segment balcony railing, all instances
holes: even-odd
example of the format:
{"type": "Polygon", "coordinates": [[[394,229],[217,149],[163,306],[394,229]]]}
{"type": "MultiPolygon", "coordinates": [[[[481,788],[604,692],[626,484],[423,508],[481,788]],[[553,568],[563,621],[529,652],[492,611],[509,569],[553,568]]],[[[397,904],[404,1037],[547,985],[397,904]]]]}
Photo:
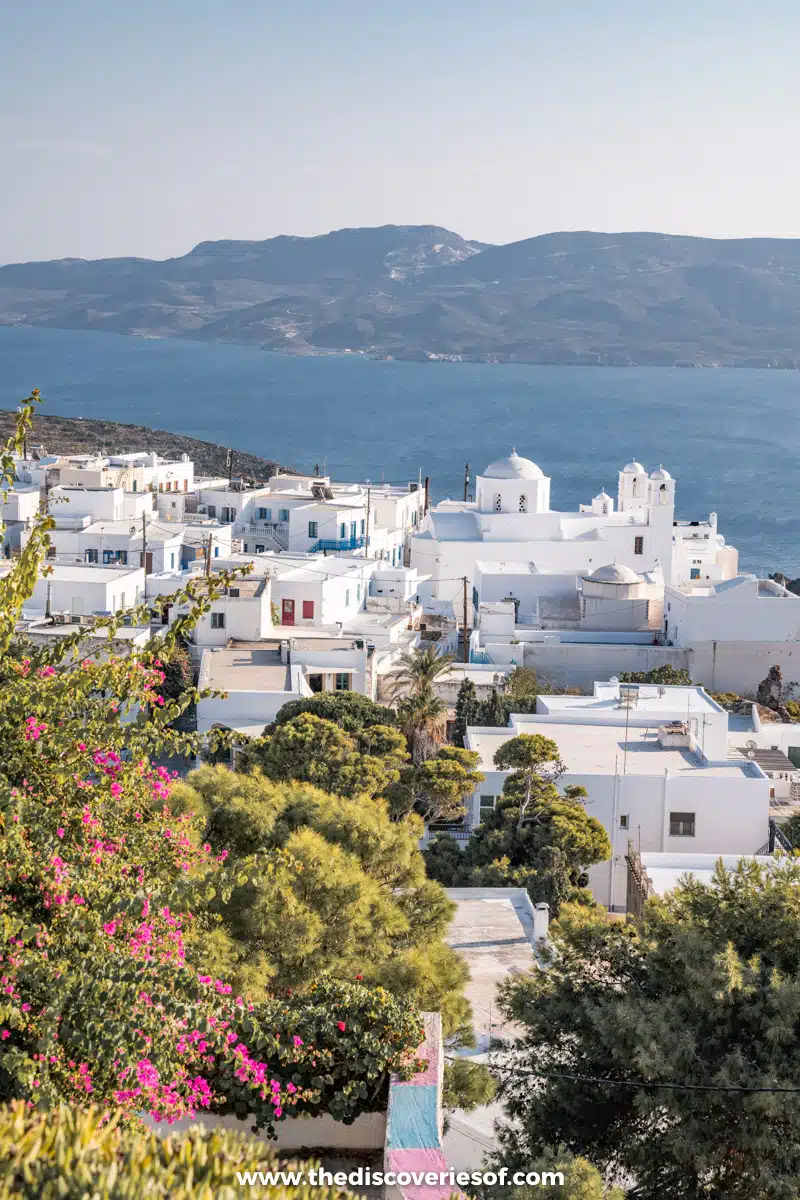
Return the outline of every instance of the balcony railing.
{"type": "Polygon", "coordinates": [[[285,522],[251,523],[241,522],[236,524],[234,534],[238,537],[263,537],[273,541],[281,550],[287,550],[289,543],[289,524],[285,522]]]}
{"type": "Polygon", "coordinates": [[[312,553],[325,551],[334,552],[350,551],[355,549],[362,548],[365,544],[365,537],[361,536],[338,540],[319,540],[310,547],[309,552],[312,553]]]}

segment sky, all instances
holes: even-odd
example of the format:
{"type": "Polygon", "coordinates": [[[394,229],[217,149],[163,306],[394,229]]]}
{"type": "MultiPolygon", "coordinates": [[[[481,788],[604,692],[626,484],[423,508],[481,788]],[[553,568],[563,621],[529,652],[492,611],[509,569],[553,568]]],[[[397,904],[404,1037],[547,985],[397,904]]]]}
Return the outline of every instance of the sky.
{"type": "Polygon", "coordinates": [[[318,234],[345,226],[436,223],[483,242],[508,242],[562,229],[651,230],[719,237],[800,235],[800,93],[797,64],[800,10],[795,0],[440,0],[139,0],[4,0],[0,7],[0,263],[62,257],[178,256],[202,240],[318,234]]]}

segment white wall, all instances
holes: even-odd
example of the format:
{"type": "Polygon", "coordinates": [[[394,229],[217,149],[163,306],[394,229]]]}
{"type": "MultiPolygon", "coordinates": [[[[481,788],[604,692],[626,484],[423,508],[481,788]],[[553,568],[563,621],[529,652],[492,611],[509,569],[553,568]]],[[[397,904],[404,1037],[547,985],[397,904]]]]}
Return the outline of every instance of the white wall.
{"type": "Polygon", "coordinates": [[[123,490],[119,488],[87,488],[58,486],[51,490],[48,497],[48,505],[50,513],[56,516],[60,515],[73,516],[88,514],[93,521],[102,520],[121,520],[123,516],[123,490]]]}
{"type": "Polygon", "coordinates": [[[132,607],[142,599],[144,588],[144,572],[139,568],[133,570],[105,571],[101,568],[96,572],[88,565],[80,574],[80,578],[74,578],[71,572],[68,578],[60,577],[58,567],[54,568],[53,576],[38,580],[28,607],[33,610],[45,611],[47,600],[48,584],[50,585],[51,611],[64,611],[87,616],[95,612],[115,612],[124,607],[132,607]]]}
{"type": "MultiPolygon", "coordinates": [[[[769,779],[718,774],[698,769],[697,775],[603,775],[566,772],[559,783],[561,789],[574,784],[587,788],[586,812],[601,823],[612,841],[614,859],[590,868],[589,879],[594,898],[601,904],[624,910],[626,902],[626,866],[624,860],[629,838],[644,851],[669,851],[676,853],[753,854],[768,840],[769,779]],[[674,837],[669,834],[669,812],[695,812],[695,837],[674,837]],[[620,828],[620,815],[628,815],[628,829],[620,828]]],[[[472,822],[479,823],[480,794],[500,796],[507,772],[485,771],[485,779],[472,798],[472,822]]]]}
{"type": "Polygon", "coordinates": [[[665,590],[665,616],[669,638],[677,646],[687,646],[698,642],[797,641],[800,637],[800,598],[790,593],[778,594],[782,589],[771,581],[760,581],[754,576],[741,576],[712,589],[701,589],[689,594],[671,586],[665,590]],[[762,594],[768,590],[776,594],[762,594]]]}

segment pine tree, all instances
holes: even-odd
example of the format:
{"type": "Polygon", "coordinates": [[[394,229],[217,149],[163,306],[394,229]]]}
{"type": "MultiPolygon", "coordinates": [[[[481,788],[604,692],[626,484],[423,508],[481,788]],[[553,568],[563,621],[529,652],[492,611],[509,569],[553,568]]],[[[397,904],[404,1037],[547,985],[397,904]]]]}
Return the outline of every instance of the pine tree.
{"type": "Polygon", "coordinates": [[[464,747],[467,726],[476,724],[479,707],[475,685],[470,678],[465,677],[460,685],[455,708],[455,720],[453,730],[453,740],[457,746],[464,747]]]}
{"type": "Polygon", "coordinates": [[[566,905],[551,930],[554,946],[548,969],[512,979],[501,988],[500,1007],[506,1016],[523,1024],[523,1037],[505,1057],[499,1090],[510,1121],[501,1133],[502,1157],[508,1167],[533,1161],[558,1144],[598,1165],[609,1179],[630,1179],[637,1200],[774,1200],[795,1196],[800,1170],[800,1103],[795,1093],[800,1072],[800,1041],[797,1036],[800,965],[800,861],[784,859],[779,866],[743,862],[730,874],[720,863],[710,884],[693,880],[646,905],[640,927],[607,922],[602,914],[566,905]]]}

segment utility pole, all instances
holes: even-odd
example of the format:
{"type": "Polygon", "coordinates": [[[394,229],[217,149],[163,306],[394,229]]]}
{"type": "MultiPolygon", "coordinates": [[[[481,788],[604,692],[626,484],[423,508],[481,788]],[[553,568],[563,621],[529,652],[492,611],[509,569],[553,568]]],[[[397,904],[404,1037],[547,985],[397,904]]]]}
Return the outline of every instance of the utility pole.
{"type": "Polygon", "coordinates": [[[143,599],[146,603],[147,579],[147,550],[146,527],[146,515],[143,511],[142,516],[142,550],[141,559],[144,572],[144,588],[143,599]]]}
{"type": "Polygon", "coordinates": [[[209,577],[211,573],[211,560],[213,539],[213,535],[209,533],[208,537],[206,554],[205,573],[206,577],[209,577]]]}
{"type": "Polygon", "coordinates": [[[228,469],[228,482],[231,483],[233,475],[233,451],[229,448],[226,454],[226,465],[228,469]]]}
{"type": "Polygon", "coordinates": [[[369,558],[370,525],[371,493],[371,485],[367,480],[367,494],[365,534],[365,549],[364,554],[365,560],[369,558]]]}
{"type": "Polygon", "coordinates": [[[467,616],[467,607],[468,579],[465,575],[462,580],[463,586],[463,663],[469,664],[469,642],[467,616]]]}
{"type": "Polygon", "coordinates": [[[429,507],[429,489],[430,481],[428,476],[426,476],[424,482],[424,514],[427,514],[429,507]]]}
{"type": "Polygon", "coordinates": [[[468,501],[469,486],[470,480],[470,466],[468,462],[465,465],[464,490],[464,502],[468,501]]]}

